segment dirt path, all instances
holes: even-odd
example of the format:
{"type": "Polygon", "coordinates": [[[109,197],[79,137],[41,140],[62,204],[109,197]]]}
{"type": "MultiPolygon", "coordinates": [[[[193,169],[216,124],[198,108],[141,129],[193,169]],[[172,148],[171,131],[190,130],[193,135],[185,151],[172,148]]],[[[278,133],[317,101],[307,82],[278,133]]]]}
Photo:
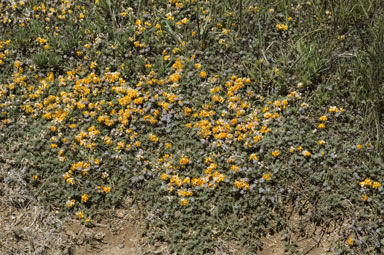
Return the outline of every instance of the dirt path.
{"type": "Polygon", "coordinates": [[[130,255],[135,255],[140,254],[140,250],[143,243],[141,236],[142,227],[138,219],[139,219],[137,209],[125,209],[117,210],[114,216],[109,219],[101,223],[95,224],[96,226],[90,229],[80,224],[77,221],[67,222],[65,227],[67,234],[73,237],[73,239],[77,240],[77,245],[74,250],[74,255],[100,254],[101,255],[121,255],[125,254],[130,255]]]}

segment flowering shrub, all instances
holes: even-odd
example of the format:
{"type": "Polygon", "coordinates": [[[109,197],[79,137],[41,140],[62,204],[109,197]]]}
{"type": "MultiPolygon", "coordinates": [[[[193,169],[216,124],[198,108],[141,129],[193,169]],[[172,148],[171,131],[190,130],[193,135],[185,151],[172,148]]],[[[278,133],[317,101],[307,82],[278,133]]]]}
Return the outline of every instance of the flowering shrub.
{"type": "MultiPolygon", "coordinates": [[[[1,14],[0,67],[0,117],[1,141],[8,153],[4,157],[22,172],[40,200],[88,224],[92,224],[101,209],[118,207],[125,195],[135,196],[147,207],[149,236],[169,243],[171,253],[208,254],[220,250],[219,240],[224,239],[236,242],[253,254],[262,247],[261,236],[289,229],[288,208],[294,208],[302,215],[309,215],[308,224],[325,227],[332,222],[340,228],[340,238],[331,248],[337,253],[357,252],[370,253],[383,251],[383,165],[377,160],[380,154],[370,142],[374,136],[363,128],[361,108],[355,109],[352,100],[333,84],[340,81],[340,72],[345,62],[331,57],[352,48],[359,40],[354,27],[350,33],[338,26],[334,11],[324,10],[325,4],[293,1],[292,6],[268,1],[240,1],[240,5],[230,6],[230,1],[221,2],[196,0],[128,1],[84,1],[25,1],[0,3],[1,14]],[[322,27],[315,37],[321,41],[317,45],[310,36],[316,26],[322,27]],[[329,49],[320,43],[328,40],[334,45],[329,49]]],[[[293,253],[290,236],[285,234],[287,249],[293,253]]],[[[352,81],[360,77],[347,77],[352,81]]]]}

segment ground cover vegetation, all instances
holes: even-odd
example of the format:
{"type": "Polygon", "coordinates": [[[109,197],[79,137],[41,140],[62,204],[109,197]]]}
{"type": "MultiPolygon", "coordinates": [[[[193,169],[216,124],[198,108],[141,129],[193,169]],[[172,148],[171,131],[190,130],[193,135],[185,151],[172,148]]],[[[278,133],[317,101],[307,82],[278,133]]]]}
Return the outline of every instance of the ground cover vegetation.
{"type": "MultiPolygon", "coordinates": [[[[262,249],[261,237],[269,233],[281,232],[287,254],[299,253],[290,231],[289,215],[294,212],[302,219],[299,227],[304,234],[306,226],[313,225],[325,232],[338,230],[338,238],[331,246],[332,254],[382,254],[384,250],[383,132],[384,92],[384,16],[381,1],[371,0],[329,1],[325,0],[302,1],[204,0],[148,0],[44,1],[27,0],[23,1],[0,1],[0,142],[5,152],[1,160],[26,181],[34,195],[40,202],[64,215],[71,215],[91,227],[104,209],[118,208],[126,195],[144,204],[147,223],[146,235],[153,240],[167,242],[171,254],[210,254],[220,252],[222,241],[231,242],[250,254],[262,249]]],[[[11,174],[1,180],[11,186],[14,180],[11,174]]]]}

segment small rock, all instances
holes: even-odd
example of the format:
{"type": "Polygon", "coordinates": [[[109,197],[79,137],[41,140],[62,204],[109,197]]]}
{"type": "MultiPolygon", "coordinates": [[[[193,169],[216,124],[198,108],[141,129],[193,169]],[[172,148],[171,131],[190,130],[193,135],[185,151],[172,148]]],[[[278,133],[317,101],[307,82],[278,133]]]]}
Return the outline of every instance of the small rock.
{"type": "Polygon", "coordinates": [[[105,233],[101,232],[97,232],[97,234],[96,232],[94,238],[99,241],[100,241],[105,237],[105,233]]]}
{"type": "Polygon", "coordinates": [[[118,210],[116,213],[116,215],[117,217],[122,219],[123,218],[127,215],[127,211],[125,210],[118,210]]]}
{"type": "Polygon", "coordinates": [[[85,233],[84,231],[84,236],[86,239],[90,239],[94,237],[94,233],[91,231],[86,231],[85,233]]]}

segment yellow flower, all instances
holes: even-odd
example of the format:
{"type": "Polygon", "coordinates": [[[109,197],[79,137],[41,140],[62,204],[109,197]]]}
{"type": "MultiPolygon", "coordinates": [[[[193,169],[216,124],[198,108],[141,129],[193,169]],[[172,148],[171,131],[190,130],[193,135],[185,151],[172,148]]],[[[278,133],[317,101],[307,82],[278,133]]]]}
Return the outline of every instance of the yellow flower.
{"type": "Polygon", "coordinates": [[[101,178],[104,179],[108,178],[109,176],[110,175],[106,172],[104,172],[101,174],[101,178]]]}
{"type": "Polygon", "coordinates": [[[72,208],[75,204],[76,201],[73,199],[71,200],[67,200],[66,205],[68,208],[72,208]]]}
{"type": "Polygon", "coordinates": [[[90,68],[91,69],[93,69],[97,67],[97,64],[94,60],[92,63],[91,61],[90,68]]]}
{"type": "Polygon", "coordinates": [[[277,149],[278,150],[274,150],[272,153],[273,158],[274,157],[278,157],[280,155],[280,151],[277,149]]]}
{"type": "Polygon", "coordinates": [[[153,134],[150,134],[149,137],[150,141],[155,142],[156,142],[160,139],[155,135],[153,134]]]}
{"type": "Polygon", "coordinates": [[[228,29],[222,28],[222,32],[225,36],[226,35],[231,31],[228,29]]]}
{"type": "Polygon", "coordinates": [[[280,107],[281,106],[281,102],[278,100],[274,102],[274,106],[276,107],[280,107]]]}
{"type": "Polygon", "coordinates": [[[366,194],[363,194],[361,197],[361,198],[363,201],[367,201],[368,198],[366,194]]]}
{"type": "Polygon", "coordinates": [[[76,215],[78,218],[79,219],[83,219],[84,217],[84,215],[82,211],[80,211],[76,213],[76,215]]]}
{"type": "Polygon", "coordinates": [[[351,246],[353,245],[353,238],[351,237],[350,236],[347,240],[348,245],[351,246]]]}
{"type": "Polygon", "coordinates": [[[103,191],[107,194],[110,193],[111,189],[111,187],[104,186],[103,188],[102,186],[103,191]]]}
{"type": "Polygon", "coordinates": [[[360,186],[362,187],[371,186],[372,185],[372,181],[368,178],[367,178],[362,182],[360,182],[360,186]]]}
{"type": "Polygon", "coordinates": [[[372,184],[372,188],[377,189],[380,187],[381,187],[381,183],[377,182],[375,182],[372,184]]]}
{"type": "Polygon", "coordinates": [[[236,173],[237,172],[240,170],[240,167],[235,165],[231,165],[230,169],[234,172],[236,173]]]}
{"type": "Polygon", "coordinates": [[[262,176],[263,179],[267,181],[271,180],[270,179],[270,175],[271,176],[270,172],[268,172],[262,176]]]}
{"type": "Polygon", "coordinates": [[[192,191],[182,190],[178,190],[177,193],[180,197],[189,197],[193,195],[193,192],[192,191]]]}
{"type": "Polygon", "coordinates": [[[117,143],[117,145],[116,149],[119,150],[120,150],[125,147],[125,143],[122,141],[121,141],[117,143]]]}
{"type": "Polygon", "coordinates": [[[311,154],[308,150],[304,150],[302,153],[303,156],[307,157],[311,156],[311,154]]]}
{"type": "Polygon", "coordinates": [[[83,194],[81,197],[81,201],[82,203],[86,203],[87,202],[89,198],[88,194],[83,194]]]}
{"type": "Polygon", "coordinates": [[[239,119],[235,118],[230,120],[231,125],[233,125],[233,126],[237,124],[238,120],[239,119]]]}
{"type": "Polygon", "coordinates": [[[183,197],[180,201],[181,206],[185,206],[189,204],[189,200],[184,198],[183,197]]]}
{"type": "Polygon", "coordinates": [[[329,108],[329,112],[338,112],[338,108],[334,106],[332,106],[329,108]]]}
{"type": "Polygon", "coordinates": [[[225,175],[218,172],[219,171],[214,171],[216,172],[212,175],[214,181],[218,183],[221,182],[223,182],[224,181],[226,176],[225,175]]]}
{"type": "Polygon", "coordinates": [[[274,72],[276,76],[277,75],[278,75],[280,71],[278,68],[275,68],[274,72]]]}
{"type": "Polygon", "coordinates": [[[179,162],[181,165],[185,165],[189,163],[189,158],[187,157],[182,157],[179,162]]]}
{"type": "Polygon", "coordinates": [[[279,32],[279,30],[286,31],[288,30],[288,26],[284,24],[276,24],[276,28],[279,32]]]}
{"type": "Polygon", "coordinates": [[[321,121],[325,121],[323,122],[327,121],[327,116],[325,115],[322,116],[318,119],[321,121]]]}
{"type": "Polygon", "coordinates": [[[320,146],[325,144],[325,141],[324,140],[320,140],[316,143],[319,145],[320,145],[320,146]]]}
{"type": "Polygon", "coordinates": [[[207,75],[208,74],[204,71],[201,71],[200,73],[200,77],[203,79],[205,79],[207,75]]]}
{"type": "Polygon", "coordinates": [[[35,182],[38,178],[38,176],[37,175],[33,175],[32,178],[35,182]]]}
{"type": "Polygon", "coordinates": [[[236,186],[236,188],[241,189],[248,190],[250,186],[244,179],[239,180],[241,181],[236,181],[234,182],[234,186],[236,186]]]}
{"type": "Polygon", "coordinates": [[[179,188],[183,183],[179,176],[175,175],[173,175],[170,180],[170,184],[175,183],[179,188]]]}
{"type": "Polygon", "coordinates": [[[255,153],[251,153],[253,154],[249,155],[249,160],[258,160],[258,158],[256,154],[255,153]]]}
{"type": "Polygon", "coordinates": [[[185,107],[184,110],[184,115],[187,116],[192,112],[192,108],[189,107],[185,107]]]}
{"type": "Polygon", "coordinates": [[[160,178],[162,178],[160,179],[165,181],[169,179],[169,175],[165,173],[163,173],[160,178]]]}
{"type": "Polygon", "coordinates": [[[206,158],[205,159],[205,163],[212,163],[213,161],[213,159],[209,157],[208,157],[206,158]]]}
{"type": "Polygon", "coordinates": [[[325,124],[322,123],[318,125],[319,130],[320,129],[324,129],[325,128],[325,124]]]}
{"type": "Polygon", "coordinates": [[[253,142],[255,143],[259,142],[262,138],[262,137],[263,136],[260,135],[252,137],[253,142]]]}
{"type": "Polygon", "coordinates": [[[360,150],[361,149],[364,147],[360,144],[358,144],[357,143],[356,148],[360,150]]]}

